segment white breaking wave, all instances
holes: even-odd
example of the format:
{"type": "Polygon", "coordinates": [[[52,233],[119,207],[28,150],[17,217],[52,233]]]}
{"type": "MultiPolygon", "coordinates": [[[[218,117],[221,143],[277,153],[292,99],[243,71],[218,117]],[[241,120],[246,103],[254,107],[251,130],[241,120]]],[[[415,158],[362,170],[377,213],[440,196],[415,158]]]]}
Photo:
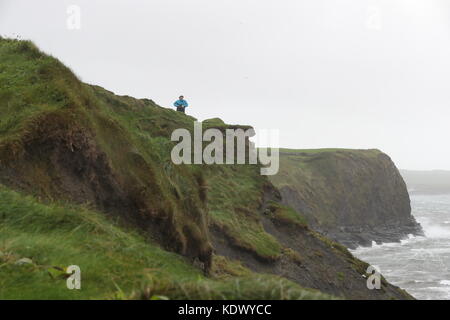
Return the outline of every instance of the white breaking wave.
{"type": "Polygon", "coordinates": [[[371,247],[359,247],[351,253],[371,264],[379,266],[383,275],[392,283],[401,287],[418,299],[450,299],[450,195],[431,196],[419,195],[413,195],[411,199],[413,214],[418,222],[422,225],[425,236],[415,236],[409,235],[399,242],[377,244],[373,242],[371,247]]]}

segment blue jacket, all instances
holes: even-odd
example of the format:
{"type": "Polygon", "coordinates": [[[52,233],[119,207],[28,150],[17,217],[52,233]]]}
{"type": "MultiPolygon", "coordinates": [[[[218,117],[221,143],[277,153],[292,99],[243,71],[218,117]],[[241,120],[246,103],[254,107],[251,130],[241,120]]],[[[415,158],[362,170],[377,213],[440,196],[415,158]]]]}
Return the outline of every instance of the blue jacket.
{"type": "Polygon", "coordinates": [[[186,100],[178,100],[176,101],[175,101],[173,105],[176,107],[188,107],[188,104],[186,100]]]}

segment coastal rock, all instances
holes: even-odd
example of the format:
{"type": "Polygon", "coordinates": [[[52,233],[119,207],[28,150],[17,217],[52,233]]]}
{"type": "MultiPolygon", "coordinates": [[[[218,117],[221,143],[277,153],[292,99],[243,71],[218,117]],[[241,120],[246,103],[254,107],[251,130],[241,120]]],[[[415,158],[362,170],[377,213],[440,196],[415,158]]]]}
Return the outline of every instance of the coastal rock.
{"type": "Polygon", "coordinates": [[[409,235],[423,235],[422,229],[411,214],[410,198],[404,181],[398,170],[390,157],[378,150],[362,150],[325,149],[321,150],[280,150],[280,172],[271,178],[273,183],[278,187],[283,199],[283,203],[292,207],[301,215],[305,217],[310,226],[328,237],[341,243],[350,248],[355,248],[359,246],[370,246],[374,242],[378,243],[387,242],[397,242],[409,235]]]}

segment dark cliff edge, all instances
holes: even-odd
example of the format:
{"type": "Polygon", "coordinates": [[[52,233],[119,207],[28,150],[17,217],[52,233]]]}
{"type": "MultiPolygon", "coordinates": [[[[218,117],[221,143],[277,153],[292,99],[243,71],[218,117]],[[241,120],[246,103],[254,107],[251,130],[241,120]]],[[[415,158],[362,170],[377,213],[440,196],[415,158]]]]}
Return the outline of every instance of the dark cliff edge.
{"type": "Polygon", "coordinates": [[[306,218],[312,228],[350,248],[355,248],[359,246],[370,246],[373,240],[377,243],[386,242],[397,242],[410,234],[417,235],[423,235],[421,227],[411,214],[410,199],[405,183],[394,163],[387,155],[378,150],[319,149],[315,150],[292,150],[282,149],[280,153],[280,172],[275,176],[271,177],[272,182],[279,188],[283,199],[283,203],[292,207],[306,218]]]}

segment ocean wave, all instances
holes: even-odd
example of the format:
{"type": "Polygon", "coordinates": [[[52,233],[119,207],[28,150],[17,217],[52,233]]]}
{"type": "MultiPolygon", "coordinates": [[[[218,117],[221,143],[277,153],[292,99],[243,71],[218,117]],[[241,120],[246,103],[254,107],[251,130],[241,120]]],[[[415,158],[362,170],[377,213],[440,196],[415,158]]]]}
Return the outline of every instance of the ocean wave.
{"type": "Polygon", "coordinates": [[[423,292],[423,296],[418,294],[415,295],[420,297],[419,298],[423,299],[427,299],[448,300],[450,297],[450,288],[446,287],[441,287],[432,286],[421,289],[417,289],[417,292],[423,292]],[[435,291],[440,293],[438,297],[434,296],[435,291]]]}
{"type": "Polygon", "coordinates": [[[406,290],[418,299],[450,299],[450,248],[449,244],[450,236],[450,196],[444,197],[432,197],[425,196],[412,198],[412,214],[422,226],[425,236],[418,236],[408,235],[399,242],[378,243],[372,242],[372,247],[359,247],[351,251],[355,256],[371,264],[379,266],[383,275],[390,282],[406,290]]]}
{"type": "Polygon", "coordinates": [[[416,236],[412,234],[408,234],[406,238],[402,239],[398,242],[387,242],[379,243],[379,244],[374,241],[372,241],[372,243],[370,247],[366,246],[359,246],[355,249],[349,251],[356,252],[362,252],[371,251],[374,249],[391,248],[395,247],[402,246],[412,243],[425,240],[428,238],[425,236],[416,236]]]}
{"type": "Polygon", "coordinates": [[[430,224],[428,225],[424,225],[423,227],[425,235],[430,238],[439,239],[450,239],[450,230],[449,228],[434,224],[430,224]]]}

